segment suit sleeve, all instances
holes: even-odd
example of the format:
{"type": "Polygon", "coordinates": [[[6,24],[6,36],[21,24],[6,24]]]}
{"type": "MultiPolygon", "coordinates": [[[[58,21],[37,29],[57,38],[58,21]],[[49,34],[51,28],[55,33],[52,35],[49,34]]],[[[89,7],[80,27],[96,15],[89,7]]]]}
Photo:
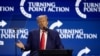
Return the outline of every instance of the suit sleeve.
{"type": "Polygon", "coordinates": [[[64,49],[64,47],[59,36],[59,33],[57,31],[56,36],[56,48],[59,49],[64,49]]]}
{"type": "Polygon", "coordinates": [[[32,39],[32,32],[29,32],[28,38],[25,46],[25,50],[24,51],[32,50],[31,49],[31,45],[32,41],[31,43],[32,39]]]}

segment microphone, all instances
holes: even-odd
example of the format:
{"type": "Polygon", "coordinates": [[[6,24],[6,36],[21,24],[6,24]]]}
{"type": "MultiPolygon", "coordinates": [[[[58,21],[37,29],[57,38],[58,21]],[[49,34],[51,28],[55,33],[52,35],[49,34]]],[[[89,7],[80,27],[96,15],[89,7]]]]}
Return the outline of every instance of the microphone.
{"type": "Polygon", "coordinates": [[[47,27],[43,27],[43,30],[48,31],[48,28],[47,27]]]}

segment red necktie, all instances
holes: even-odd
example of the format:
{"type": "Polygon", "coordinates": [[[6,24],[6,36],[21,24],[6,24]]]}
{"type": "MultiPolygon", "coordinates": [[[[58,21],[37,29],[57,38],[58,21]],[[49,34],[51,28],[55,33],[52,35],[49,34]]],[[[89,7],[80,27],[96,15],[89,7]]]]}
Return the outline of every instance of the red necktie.
{"type": "Polygon", "coordinates": [[[40,42],[40,50],[44,50],[45,40],[45,35],[43,30],[42,33],[42,34],[40,42]]]}

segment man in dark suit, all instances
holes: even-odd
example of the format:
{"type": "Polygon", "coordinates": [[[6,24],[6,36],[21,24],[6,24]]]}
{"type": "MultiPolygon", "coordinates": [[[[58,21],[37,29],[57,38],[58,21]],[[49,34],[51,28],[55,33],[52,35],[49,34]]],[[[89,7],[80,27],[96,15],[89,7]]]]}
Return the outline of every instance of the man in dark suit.
{"type": "Polygon", "coordinates": [[[48,29],[48,19],[46,15],[41,15],[37,17],[37,21],[39,26],[39,29],[31,31],[29,34],[26,45],[25,45],[20,41],[17,43],[16,44],[17,46],[25,51],[31,50],[31,53],[29,54],[31,54],[36,51],[39,50],[45,50],[58,49],[63,49],[63,46],[60,39],[58,32],[53,30],[48,29]]]}

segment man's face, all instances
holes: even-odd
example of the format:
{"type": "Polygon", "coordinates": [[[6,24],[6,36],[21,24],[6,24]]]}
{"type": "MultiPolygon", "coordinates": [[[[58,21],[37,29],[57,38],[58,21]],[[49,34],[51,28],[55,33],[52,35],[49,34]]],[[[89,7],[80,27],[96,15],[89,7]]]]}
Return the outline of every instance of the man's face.
{"type": "Polygon", "coordinates": [[[38,18],[38,24],[41,29],[43,29],[43,27],[47,27],[48,26],[48,22],[47,17],[43,17],[45,16],[38,18]]]}

